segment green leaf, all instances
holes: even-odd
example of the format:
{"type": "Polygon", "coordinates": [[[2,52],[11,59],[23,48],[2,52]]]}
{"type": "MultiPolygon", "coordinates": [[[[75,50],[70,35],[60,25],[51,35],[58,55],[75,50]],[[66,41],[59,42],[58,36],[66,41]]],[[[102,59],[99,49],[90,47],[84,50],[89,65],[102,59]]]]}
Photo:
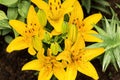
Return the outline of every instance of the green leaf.
{"type": "Polygon", "coordinates": [[[106,51],[103,59],[102,70],[104,72],[105,72],[107,68],[110,63],[111,59],[111,54],[112,54],[110,50],[106,51]]]}
{"type": "Polygon", "coordinates": [[[99,5],[97,6],[91,5],[91,7],[100,11],[110,15],[111,14],[108,8],[105,7],[100,5],[99,7],[99,5]]]}
{"type": "Polygon", "coordinates": [[[114,49],[114,55],[117,63],[120,69],[120,46],[114,49]]]}
{"type": "MultiPolygon", "coordinates": [[[[116,71],[118,71],[117,65],[115,57],[113,54],[111,54],[111,62],[116,70],[116,71]]],[[[112,52],[113,53],[113,52],[112,52]]]]}
{"type": "Polygon", "coordinates": [[[106,31],[109,35],[113,35],[111,34],[112,30],[111,28],[112,26],[111,27],[107,19],[105,18],[106,30],[106,31]]]}
{"type": "Polygon", "coordinates": [[[22,0],[24,1],[20,1],[22,2],[18,4],[18,11],[21,16],[25,18],[27,17],[27,14],[30,6],[30,2],[28,1],[22,0]]]}
{"type": "Polygon", "coordinates": [[[9,7],[7,11],[7,15],[9,19],[9,20],[14,19],[16,19],[18,15],[18,8],[13,8],[9,7]]]}
{"type": "Polygon", "coordinates": [[[0,4],[2,4],[8,7],[15,7],[17,2],[19,1],[17,0],[0,0],[0,4]]]}
{"type": "Polygon", "coordinates": [[[97,0],[94,0],[94,2],[95,2],[102,5],[103,6],[110,6],[109,2],[108,2],[104,0],[99,0],[101,1],[97,0]]]}
{"type": "Polygon", "coordinates": [[[103,43],[96,43],[92,44],[86,47],[87,48],[97,48],[104,47],[105,44],[103,43]]]}
{"type": "Polygon", "coordinates": [[[120,4],[115,3],[117,4],[115,5],[119,8],[120,8],[120,4]]]}
{"type": "Polygon", "coordinates": [[[9,43],[14,39],[12,37],[8,35],[9,36],[5,36],[5,40],[8,44],[9,43]]]}
{"type": "Polygon", "coordinates": [[[11,29],[3,29],[5,30],[1,30],[1,35],[3,36],[7,35],[10,31],[11,33],[11,29]]]}
{"type": "Polygon", "coordinates": [[[9,26],[8,20],[4,19],[5,20],[0,20],[0,29],[12,28],[9,26]]]}
{"type": "Polygon", "coordinates": [[[106,32],[102,29],[96,25],[94,26],[97,31],[102,35],[106,35],[106,32]]]}
{"type": "Polygon", "coordinates": [[[87,13],[90,13],[91,5],[91,0],[81,0],[82,4],[85,8],[87,11],[87,13]]]}
{"type": "Polygon", "coordinates": [[[4,11],[0,10],[0,20],[7,19],[8,19],[4,11]]]}

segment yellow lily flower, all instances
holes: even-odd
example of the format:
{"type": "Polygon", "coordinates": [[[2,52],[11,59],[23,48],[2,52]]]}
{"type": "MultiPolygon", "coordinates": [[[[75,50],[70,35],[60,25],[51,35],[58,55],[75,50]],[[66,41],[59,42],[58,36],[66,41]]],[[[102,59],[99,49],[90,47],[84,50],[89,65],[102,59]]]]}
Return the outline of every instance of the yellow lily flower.
{"type": "Polygon", "coordinates": [[[27,20],[27,24],[26,24],[23,22],[16,20],[10,20],[9,23],[21,36],[16,37],[8,46],[7,48],[7,52],[9,52],[9,53],[15,50],[21,50],[27,48],[28,48],[28,52],[32,55],[35,55],[36,51],[34,49],[35,47],[33,46],[37,45],[42,46],[40,42],[38,44],[38,40],[39,42],[41,38],[40,37],[43,37],[44,33],[44,30],[42,29],[40,24],[36,13],[33,6],[30,6],[28,13],[27,20]],[[36,39],[36,37],[39,37],[39,38],[36,39]],[[36,42],[37,40],[37,44],[36,42]]]}
{"type": "Polygon", "coordinates": [[[46,14],[47,18],[50,23],[54,28],[56,31],[57,32],[61,32],[62,31],[61,28],[64,18],[64,15],[69,12],[72,11],[73,7],[72,7],[75,1],[76,0],[66,0],[62,3],[61,4],[61,0],[48,0],[48,3],[44,2],[46,1],[40,0],[31,0],[32,2],[36,4],[39,8],[44,10],[46,14]]]}
{"type": "Polygon", "coordinates": [[[73,24],[77,26],[78,30],[82,35],[85,41],[92,42],[102,42],[102,40],[97,38],[91,34],[97,34],[97,32],[93,30],[90,29],[92,29],[94,24],[98,23],[98,22],[102,17],[103,16],[99,13],[94,14],[87,17],[88,18],[83,19],[84,17],[83,11],[79,2],[77,0],[74,4],[73,8],[74,8],[70,14],[70,17],[69,24],[73,24]]]}
{"type": "Polygon", "coordinates": [[[35,70],[40,71],[39,75],[38,76],[38,80],[50,80],[53,74],[56,75],[54,76],[60,80],[64,80],[65,76],[65,74],[64,65],[60,62],[57,61],[55,56],[53,56],[51,55],[51,51],[52,50],[48,49],[47,56],[44,55],[44,49],[43,49],[38,53],[37,58],[39,59],[36,59],[25,64],[22,68],[22,70],[35,70]]]}
{"type": "Polygon", "coordinates": [[[66,70],[65,80],[75,80],[75,79],[77,75],[77,71],[78,71],[90,77],[91,77],[96,80],[98,79],[98,75],[94,67],[90,62],[90,60],[96,57],[104,52],[104,48],[99,48],[85,49],[85,44],[83,39],[81,35],[79,33],[77,39],[75,43],[73,43],[68,39],[65,40],[65,50],[62,52],[57,56],[57,60],[66,60],[68,63],[66,70]]]}

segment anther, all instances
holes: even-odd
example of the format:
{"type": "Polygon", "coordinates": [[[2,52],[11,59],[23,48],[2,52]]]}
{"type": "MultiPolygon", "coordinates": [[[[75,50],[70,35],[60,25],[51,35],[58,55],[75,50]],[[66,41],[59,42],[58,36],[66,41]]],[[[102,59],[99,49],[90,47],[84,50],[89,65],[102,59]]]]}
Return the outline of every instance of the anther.
{"type": "Polygon", "coordinates": [[[51,1],[50,4],[51,5],[52,5],[51,1]]]}
{"type": "Polygon", "coordinates": [[[30,33],[31,33],[30,29],[29,32],[30,33]]]}
{"type": "Polygon", "coordinates": [[[24,32],[27,33],[27,31],[24,32]]]}
{"type": "Polygon", "coordinates": [[[35,26],[37,25],[35,24],[34,24],[35,26]]]}
{"type": "Polygon", "coordinates": [[[61,5],[59,5],[59,8],[61,8],[61,5]]]}
{"type": "Polygon", "coordinates": [[[60,2],[58,2],[58,5],[60,5],[60,2]]]}
{"type": "Polygon", "coordinates": [[[57,10],[57,7],[54,8],[57,10]]]}
{"type": "Polygon", "coordinates": [[[52,10],[52,7],[50,7],[50,10],[52,10]]]}

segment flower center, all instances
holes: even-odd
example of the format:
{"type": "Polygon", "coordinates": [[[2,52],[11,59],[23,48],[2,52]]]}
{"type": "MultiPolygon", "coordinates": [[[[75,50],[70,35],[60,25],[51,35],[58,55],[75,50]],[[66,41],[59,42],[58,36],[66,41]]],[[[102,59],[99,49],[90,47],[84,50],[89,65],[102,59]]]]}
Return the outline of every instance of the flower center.
{"type": "Polygon", "coordinates": [[[81,28],[83,28],[85,24],[81,21],[79,21],[79,18],[75,18],[74,20],[73,18],[72,24],[76,25],[76,26],[78,29],[78,31],[81,31],[81,28]]]}
{"type": "Polygon", "coordinates": [[[82,59],[83,54],[84,56],[83,50],[79,49],[81,50],[75,51],[73,49],[71,56],[71,58],[72,62],[75,62],[83,60],[82,59]]]}
{"type": "Polygon", "coordinates": [[[49,0],[49,9],[50,11],[49,18],[53,20],[58,20],[62,15],[62,11],[61,6],[62,8],[61,3],[61,1],[59,0],[49,0]]]}
{"type": "Polygon", "coordinates": [[[34,25],[32,22],[30,25],[26,25],[26,28],[24,32],[25,34],[25,36],[30,37],[31,37],[38,34],[38,26],[35,22],[34,25]]]}

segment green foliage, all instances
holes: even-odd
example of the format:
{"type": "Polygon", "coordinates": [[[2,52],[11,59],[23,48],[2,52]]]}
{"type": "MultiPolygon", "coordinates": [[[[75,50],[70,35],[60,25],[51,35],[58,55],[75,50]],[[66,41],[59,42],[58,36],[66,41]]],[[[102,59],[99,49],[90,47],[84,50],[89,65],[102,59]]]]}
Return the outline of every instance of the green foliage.
{"type": "Polygon", "coordinates": [[[109,5],[110,7],[110,4],[105,0],[81,0],[82,6],[85,7],[86,10],[88,14],[89,14],[92,8],[95,9],[96,9],[107,14],[110,14],[110,12],[108,8],[109,5]]]}
{"type": "Polygon", "coordinates": [[[14,33],[14,37],[17,37],[19,34],[13,29],[9,26],[9,20],[17,19],[23,21],[24,23],[27,16],[28,10],[30,6],[31,3],[30,0],[0,0],[0,4],[1,4],[7,7],[8,9],[7,8],[7,13],[3,12],[5,11],[0,10],[0,35],[5,36],[5,41],[8,43],[13,39],[12,36],[9,35],[10,32],[14,33]]]}
{"type": "Polygon", "coordinates": [[[0,0],[0,4],[4,5],[8,7],[15,7],[17,4],[18,0],[0,0]]]}
{"type": "Polygon", "coordinates": [[[88,48],[99,47],[104,47],[105,49],[105,54],[102,56],[104,56],[102,60],[102,70],[105,71],[106,71],[107,68],[110,63],[113,64],[113,65],[118,72],[118,68],[120,68],[120,57],[119,59],[120,55],[120,51],[119,53],[120,47],[120,22],[119,20],[113,11],[112,9],[113,16],[112,19],[108,19],[104,18],[103,23],[103,25],[101,25],[105,28],[101,29],[99,26],[95,26],[96,30],[100,33],[94,36],[96,36],[104,41],[100,43],[91,44],[93,45],[88,46],[88,48]]]}
{"type": "Polygon", "coordinates": [[[18,12],[16,7],[12,8],[13,7],[9,7],[7,11],[7,16],[9,20],[14,19],[16,19],[18,15],[18,12]]]}
{"type": "Polygon", "coordinates": [[[27,17],[27,13],[30,6],[30,1],[25,0],[21,0],[20,4],[19,2],[18,5],[18,11],[21,16],[25,18],[27,17]]]}

